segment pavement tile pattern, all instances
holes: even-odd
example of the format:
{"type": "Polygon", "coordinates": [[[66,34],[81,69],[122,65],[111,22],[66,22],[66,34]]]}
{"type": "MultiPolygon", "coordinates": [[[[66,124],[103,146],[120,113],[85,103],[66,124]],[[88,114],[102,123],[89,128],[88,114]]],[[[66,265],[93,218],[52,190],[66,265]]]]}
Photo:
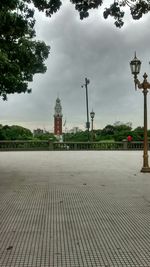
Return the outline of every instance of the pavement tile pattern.
{"type": "MultiPolygon", "coordinates": [[[[49,175],[44,181],[40,173],[33,180],[30,173],[24,179],[12,184],[7,183],[7,175],[2,175],[0,179],[0,267],[108,267],[150,267],[150,186],[149,177],[142,176],[138,177],[138,174],[128,173],[126,179],[116,178],[111,179],[105,175],[105,180],[101,172],[95,174],[93,170],[87,173],[77,172],[77,168],[65,174],[71,180],[63,180],[64,173],[62,167],[62,177],[59,172],[59,181],[54,182],[53,177],[54,173],[49,170],[49,175]],[[77,175],[79,178],[75,181],[77,175]]],[[[66,152],[68,158],[70,152],[66,152]]],[[[24,174],[25,170],[20,175],[24,174]]]]}

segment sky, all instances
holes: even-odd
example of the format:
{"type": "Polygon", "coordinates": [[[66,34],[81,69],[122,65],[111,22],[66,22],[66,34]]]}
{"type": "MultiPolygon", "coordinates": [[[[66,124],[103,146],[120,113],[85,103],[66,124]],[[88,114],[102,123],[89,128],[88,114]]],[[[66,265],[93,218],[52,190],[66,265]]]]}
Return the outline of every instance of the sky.
{"type": "MultiPolygon", "coordinates": [[[[64,0],[60,11],[50,18],[46,18],[44,14],[36,11],[36,30],[37,40],[43,40],[46,44],[51,46],[50,55],[46,62],[47,70],[46,74],[39,74],[34,76],[34,80],[28,87],[33,89],[31,94],[16,94],[8,96],[8,101],[0,100],[1,125],[19,125],[33,130],[39,128],[53,132],[54,118],[54,108],[56,99],[58,96],[61,100],[63,116],[63,124],[66,120],[65,130],[69,130],[73,127],[78,127],[84,130],[86,121],[86,100],[85,87],[81,87],[85,82],[85,76],[91,81],[88,87],[89,113],[93,109],[95,113],[94,124],[94,129],[102,129],[108,124],[114,124],[117,120],[125,123],[132,122],[133,128],[143,125],[143,95],[140,89],[135,91],[133,79],[130,69],[129,62],[133,59],[135,50],[137,53],[137,57],[142,61],[141,72],[138,78],[142,81],[144,72],[149,75],[150,71],[150,67],[149,63],[150,59],[150,36],[149,32],[150,26],[150,13],[138,21],[133,21],[131,17],[127,13],[123,28],[119,29],[115,27],[113,19],[104,19],[102,14],[103,8],[91,12],[88,18],[80,21],[78,12],[74,10],[74,5],[69,2],[69,0],[64,0]]],[[[148,124],[150,127],[150,97],[148,94],[148,124]]]]}

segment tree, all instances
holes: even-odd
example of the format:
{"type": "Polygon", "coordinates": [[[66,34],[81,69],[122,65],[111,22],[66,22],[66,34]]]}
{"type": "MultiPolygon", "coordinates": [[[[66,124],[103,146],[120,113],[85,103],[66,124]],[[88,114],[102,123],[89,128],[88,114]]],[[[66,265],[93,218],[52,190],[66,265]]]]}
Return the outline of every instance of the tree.
{"type": "Polygon", "coordinates": [[[122,141],[122,140],[127,138],[127,136],[131,135],[132,137],[132,127],[127,125],[128,124],[122,124],[114,126],[114,137],[115,141],[122,141]]]}
{"type": "Polygon", "coordinates": [[[144,139],[144,127],[138,126],[137,129],[136,127],[132,133],[134,140],[143,141],[144,139]]]}
{"type": "MultiPolygon", "coordinates": [[[[149,0],[115,0],[114,2],[113,0],[109,7],[105,8],[105,10],[103,13],[104,18],[106,19],[110,16],[114,18],[116,27],[122,27],[124,23],[123,20],[125,13],[123,10],[126,6],[129,7],[131,15],[134,20],[140,19],[142,16],[150,11],[150,5],[149,0]]],[[[80,18],[81,20],[89,16],[89,12],[91,9],[95,9],[100,7],[103,3],[105,1],[101,0],[71,0],[69,1],[75,5],[75,9],[79,12],[80,18]]],[[[63,1],[57,0],[28,0],[29,3],[33,2],[36,7],[41,11],[45,10],[46,16],[50,16],[59,9],[63,1]]]]}
{"type": "MultiPolygon", "coordinates": [[[[34,16],[34,12],[27,4],[32,1],[14,0],[1,0],[0,3],[0,74],[0,96],[4,99],[2,100],[7,100],[7,95],[11,93],[19,93],[26,92],[30,93],[32,90],[28,88],[28,82],[31,82],[33,79],[33,75],[37,73],[43,73],[46,71],[46,67],[44,63],[45,59],[47,59],[49,53],[50,47],[45,44],[44,42],[35,40],[35,32],[34,27],[35,21],[34,16]]],[[[39,3],[39,9],[41,1],[34,1],[39,3]]]]}
{"type": "Polygon", "coordinates": [[[65,133],[64,136],[64,141],[67,142],[67,141],[70,142],[84,142],[88,141],[87,131],[79,131],[81,132],[73,133],[65,133]]]}
{"type": "Polygon", "coordinates": [[[53,133],[49,133],[48,131],[44,131],[41,129],[38,129],[34,130],[34,139],[41,140],[47,140],[56,141],[57,140],[53,133]]]}
{"type": "Polygon", "coordinates": [[[104,129],[102,130],[101,135],[113,135],[114,133],[114,129],[116,128],[112,125],[106,125],[104,129]]]}
{"type": "Polygon", "coordinates": [[[6,126],[1,126],[0,129],[0,140],[29,140],[33,138],[33,134],[32,133],[29,129],[19,126],[15,125],[11,126],[5,125],[6,126]]]}

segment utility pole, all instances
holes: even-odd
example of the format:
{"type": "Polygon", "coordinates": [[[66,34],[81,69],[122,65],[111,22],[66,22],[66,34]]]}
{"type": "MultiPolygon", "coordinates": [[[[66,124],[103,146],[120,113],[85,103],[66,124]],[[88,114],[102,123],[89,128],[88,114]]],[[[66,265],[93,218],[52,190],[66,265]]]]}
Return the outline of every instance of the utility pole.
{"type": "Polygon", "coordinates": [[[87,119],[86,126],[88,138],[88,141],[90,141],[89,130],[90,128],[89,115],[88,100],[88,85],[90,82],[90,80],[86,78],[85,79],[85,84],[84,83],[81,87],[83,88],[85,85],[86,92],[86,107],[87,119]]]}

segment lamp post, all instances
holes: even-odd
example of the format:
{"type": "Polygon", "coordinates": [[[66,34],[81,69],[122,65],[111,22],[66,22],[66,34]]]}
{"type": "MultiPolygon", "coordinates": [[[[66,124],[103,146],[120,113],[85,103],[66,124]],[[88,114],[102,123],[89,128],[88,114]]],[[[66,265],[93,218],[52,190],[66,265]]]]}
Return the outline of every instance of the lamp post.
{"type": "Polygon", "coordinates": [[[92,138],[92,143],[94,139],[93,126],[93,122],[95,114],[95,113],[92,109],[92,112],[90,112],[91,120],[91,124],[92,138]]]}
{"type": "Polygon", "coordinates": [[[83,88],[85,85],[86,92],[86,105],[87,119],[86,126],[88,138],[88,142],[89,140],[89,129],[90,127],[89,116],[88,101],[88,85],[90,82],[90,80],[86,78],[85,79],[85,84],[84,83],[81,87],[83,88]]]}
{"type": "Polygon", "coordinates": [[[138,80],[137,75],[140,73],[141,61],[137,59],[136,54],[135,52],[135,56],[134,58],[130,63],[131,71],[134,76],[135,89],[137,89],[137,87],[142,90],[144,97],[144,140],[143,157],[143,166],[141,170],[141,172],[145,172],[144,173],[150,172],[150,168],[148,162],[148,145],[147,128],[147,97],[148,89],[150,89],[150,84],[147,80],[147,76],[148,77],[146,73],[144,73],[143,77],[144,79],[142,83],[138,80]]]}

